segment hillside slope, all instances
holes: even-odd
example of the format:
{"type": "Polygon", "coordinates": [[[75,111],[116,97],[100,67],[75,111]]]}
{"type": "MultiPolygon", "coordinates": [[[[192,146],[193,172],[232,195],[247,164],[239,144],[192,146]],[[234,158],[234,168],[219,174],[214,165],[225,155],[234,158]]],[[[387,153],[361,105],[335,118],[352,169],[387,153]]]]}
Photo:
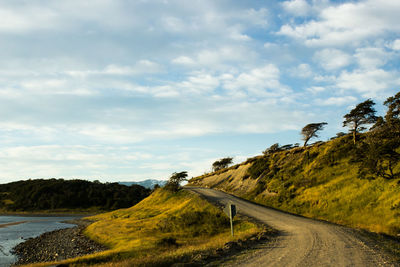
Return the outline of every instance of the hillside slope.
{"type": "MultiPolygon", "coordinates": [[[[400,188],[399,179],[385,179],[377,177],[373,179],[365,179],[359,178],[358,163],[354,162],[353,156],[356,152],[350,136],[344,136],[325,143],[320,143],[304,148],[295,148],[290,150],[277,152],[249,159],[243,163],[218,172],[196,177],[190,180],[189,185],[201,186],[219,189],[261,204],[308,217],[321,219],[349,226],[367,229],[371,231],[386,233],[392,235],[400,235],[400,188]]],[[[400,167],[398,163],[394,168],[395,173],[399,171],[400,167]]]]}
{"type": "MultiPolygon", "coordinates": [[[[235,223],[236,236],[231,238],[229,219],[222,211],[197,195],[183,190],[174,193],[163,189],[158,189],[145,199],[133,207],[97,215],[88,219],[96,221],[85,230],[85,234],[92,239],[108,247],[108,250],[99,253],[56,263],[58,264],[64,263],[73,266],[97,265],[102,266],[169,266],[174,263],[191,261],[195,255],[212,251],[222,247],[229,241],[241,239],[254,235],[263,230],[254,223],[243,220],[237,219],[235,223]]],[[[53,266],[55,263],[47,263],[53,266]]]]}

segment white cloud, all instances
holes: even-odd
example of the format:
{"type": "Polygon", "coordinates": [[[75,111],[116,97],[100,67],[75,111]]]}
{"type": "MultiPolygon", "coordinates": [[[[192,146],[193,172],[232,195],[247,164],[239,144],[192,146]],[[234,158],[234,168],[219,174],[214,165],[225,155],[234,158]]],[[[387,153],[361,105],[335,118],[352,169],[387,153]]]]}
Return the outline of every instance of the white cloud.
{"type": "Polygon", "coordinates": [[[322,106],[329,105],[334,105],[339,106],[346,105],[352,103],[354,103],[357,99],[356,97],[352,96],[343,96],[339,97],[330,97],[326,99],[318,99],[314,102],[317,104],[322,106]]]}
{"type": "Polygon", "coordinates": [[[176,17],[169,16],[161,19],[162,24],[164,28],[168,31],[175,32],[180,33],[178,32],[183,32],[187,30],[188,30],[185,24],[181,19],[176,17]]]}
{"type": "Polygon", "coordinates": [[[138,60],[135,64],[131,66],[127,66],[116,64],[111,64],[107,65],[104,69],[98,70],[71,70],[65,71],[65,74],[75,77],[85,77],[91,75],[116,75],[127,76],[132,75],[151,74],[158,73],[163,71],[163,67],[159,64],[155,62],[148,60],[138,60]]]}
{"type": "Polygon", "coordinates": [[[269,42],[267,42],[263,44],[264,48],[268,49],[272,48],[276,48],[279,46],[275,43],[269,42]]]}
{"type": "Polygon", "coordinates": [[[237,41],[249,41],[252,39],[247,35],[242,33],[242,30],[238,29],[238,27],[234,27],[230,29],[229,28],[230,34],[230,38],[237,41]]]}
{"type": "MultiPolygon", "coordinates": [[[[18,95],[22,97],[24,93],[39,95],[70,95],[85,96],[94,95],[98,93],[93,90],[83,87],[79,87],[74,84],[73,81],[64,79],[44,78],[35,79],[33,78],[22,79],[18,85],[19,89],[13,89],[21,94],[18,95]]],[[[13,93],[16,94],[16,92],[13,93]]]]}
{"type": "Polygon", "coordinates": [[[107,66],[104,70],[99,72],[99,74],[120,75],[135,75],[149,73],[156,73],[162,71],[162,67],[158,64],[149,60],[140,60],[133,66],[122,66],[114,64],[111,64],[107,66]]]}
{"type": "Polygon", "coordinates": [[[362,41],[370,38],[384,35],[390,33],[400,33],[400,24],[397,23],[400,10],[400,1],[384,0],[377,2],[373,0],[368,0],[352,3],[345,3],[334,6],[330,6],[321,10],[317,19],[298,25],[292,25],[286,24],[281,27],[279,34],[285,35],[302,40],[308,45],[329,46],[350,44],[354,45],[358,44],[362,41]]]}
{"type": "Polygon", "coordinates": [[[25,8],[23,4],[22,7],[17,9],[14,9],[6,7],[0,7],[0,32],[13,32],[20,33],[32,30],[43,29],[55,28],[57,25],[56,21],[57,19],[57,14],[52,10],[48,8],[35,6],[29,7],[29,5],[25,8]]]}
{"type": "Polygon", "coordinates": [[[195,64],[195,61],[189,57],[185,56],[180,56],[172,60],[172,63],[177,64],[191,66],[195,64]]]}
{"type": "Polygon", "coordinates": [[[389,60],[391,55],[384,50],[385,49],[374,47],[367,47],[365,48],[360,48],[356,49],[356,52],[355,56],[361,68],[372,69],[378,68],[386,64],[388,60],[389,60]]]}
{"type": "Polygon", "coordinates": [[[303,63],[301,64],[299,64],[296,68],[292,68],[291,70],[291,74],[296,77],[304,78],[308,78],[312,76],[313,74],[312,70],[309,64],[303,63]]]}
{"type": "Polygon", "coordinates": [[[268,19],[269,13],[268,9],[264,8],[261,8],[257,10],[252,8],[251,9],[247,9],[243,14],[244,14],[246,20],[253,25],[262,27],[266,27],[268,24],[268,19]]]}
{"type": "Polygon", "coordinates": [[[250,97],[269,97],[274,96],[276,97],[284,95],[286,93],[290,92],[290,89],[282,85],[279,80],[280,78],[280,71],[274,64],[269,64],[259,68],[255,68],[250,71],[241,73],[229,81],[227,78],[224,82],[223,87],[226,89],[235,91],[239,90],[243,90],[247,92],[250,97]]]}
{"type": "Polygon", "coordinates": [[[400,85],[400,80],[397,73],[393,72],[386,71],[382,69],[370,69],[366,70],[362,69],[360,70],[355,70],[351,72],[343,71],[337,79],[336,86],[342,89],[355,91],[361,93],[365,97],[378,97],[386,93],[387,90],[400,85]]]}
{"type": "Polygon", "coordinates": [[[337,78],[335,77],[337,76],[331,75],[316,75],[313,79],[314,81],[319,82],[324,82],[331,83],[335,82],[337,78]]]}
{"type": "MultiPolygon", "coordinates": [[[[78,176],[83,178],[96,176],[153,178],[166,177],[177,168],[200,171],[198,162],[207,162],[207,168],[211,165],[210,159],[216,153],[214,144],[224,143],[219,150],[233,153],[248,145],[229,138],[240,135],[244,141],[254,137],[253,133],[276,133],[266,137],[267,143],[274,138],[298,139],[298,130],[313,118],[327,114],[326,119],[337,115],[336,105],[345,105],[365,95],[392,94],[399,83],[396,58],[399,47],[396,3],[383,0],[376,8],[372,8],[373,1],[351,1],[304,0],[259,2],[255,4],[251,1],[144,1],[98,0],[95,5],[89,1],[74,0],[64,1],[26,1],[22,4],[11,0],[0,3],[0,33],[2,37],[0,44],[0,107],[3,117],[0,127],[0,143],[5,154],[0,154],[0,171],[3,176],[20,177],[78,176]],[[179,153],[187,146],[198,148],[199,144],[209,151],[200,157],[196,153],[185,155],[179,153]],[[282,33],[299,38],[294,41],[281,35],[277,36],[273,31],[280,28],[282,33]],[[160,168],[156,171],[141,167],[154,165],[160,168]],[[296,132],[291,138],[282,130],[296,132]],[[316,108],[317,99],[326,106],[316,108]],[[84,144],[84,148],[73,147],[76,144],[84,144]],[[327,47],[308,47],[303,44],[327,47]]],[[[258,148],[247,154],[259,152],[258,148]]]]}
{"type": "Polygon", "coordinates": [[[345,67],[351,63],[351,58],[348,54],[343,52],[343,51],[336,49],[322,49],[324,50],[317,51],[314,55],[313,59],[319,64],[326,70],[334,70],[339,69],[345,67]]]}
{"type": "Polygon", "coordinates": [[[393,41],[390,46],[393,50],[400,50],[400,39],[397,39],[393,41]]]}
{"type": "Polygon", "coordinates": [[[306,16],[310,13],[311,9],[311,7],[307,2],[306,0],[293,0],[289,1],[284,1],[282,4],[283,7],[285,11],[296,16],[306,16]]]}
{"type": "Polygon", "coordinates": [[[163,85],[161,86],[154,86],[156,87],[149,88],[149,92],[155,97],[162,98],[175,98],[180,97],[181,93],[178,88],[175,87],[171,85],[163,85]]]}
{"type": "Polygon", "coordinates": [[[236,64],[246,62],[247,64],[257,60],[257,53],[251,49],[245,46],[241,45],[224,45],[211,49],[201,49],[194,51],[192,55],[186,55],[177,57],[172,60],[171,63],[185,67],[189,68],[206,69],[217,71],[225,71],[229,70],[234,69],[236,64]]]}
{"type": "Polygon", "coordinates": [[[35,145],[33,146],[16,146],[4,147],[0,152],[0,165],[1,175],[0,179],[9,178],[27,179],[28,178],[48,178],[52,177],[79,178],[86,178],[95,179],[105,175],[110,176],[104,178],[114,178],[110,170],[114,164],[119,164],[120,168],[129,169],[134,162],[150,161],[154,160],[153,154],[142,152],[132,152],[130,148],[119,147],[71,145],[35,145]]]}
{"type": "Polygon", "coordinates": [[[238,46],[239,47],[231,46],[224,46],[217,49],[212,49],[214,50],[207,49],[200,51],[197,55],[197,62],[202,65],[206,66],[211,67],[227,64],[234,62],[243,62],[251,59],[255,56],[253,52],[249,51],[247,48],[238,46]]]}
{"type": "Polygon", "coordinates": [[[113,126],[111,127],[105,124],[100,124],[98,125],[88,125],[77,129],[80,135],[92,138],[98,141],[117,144],[136,143],[144,140],[145,134],[137,131],[137,130],[130,127],[119,127],[113,126]]]}
{"type": "Polygon", "coordinates": [[[317,94],[325,91],[326,89],[325,87],[317,86],[314,86],[307,88],[307,91],[312,93],[313,94],[317,94]]]}
{"type": "Polygon", "coordinates": [[[219,79],[207,73],[203,73],[199,72],[201,73],[197,73],[194,75],[189,77],[184,81],[178,84],[177,86],[182,88],[183,92],[186,93],[202,93],[212,91],[218,87],[219,85],[219,79]]]}

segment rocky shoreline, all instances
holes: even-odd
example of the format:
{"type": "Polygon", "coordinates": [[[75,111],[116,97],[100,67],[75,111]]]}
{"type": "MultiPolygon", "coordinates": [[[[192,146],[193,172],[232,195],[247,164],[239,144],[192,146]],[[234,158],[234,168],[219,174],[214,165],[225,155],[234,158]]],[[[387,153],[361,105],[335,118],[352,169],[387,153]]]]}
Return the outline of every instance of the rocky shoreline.
{"type": "Polygon", "coordinates": [[[20,265],[41,262],[58,261],[94,253],[108,249],[106,247],[101,245],[86,237],[83,233],[83,230],[92,222],[81,220],[75,220],[68,223],[76,224],[78,226],[71,228],[63,229],[45,233],[35,238],[32,238],[14,247],[12,253],[18,256],[18,261],[13,265],[20,265]]]}
{"type": "MultiPolygon", "coordinates": [[[[107,250],[108,248],[99,244],[88,238],[83,233],[84,229],[92,222],[81,220],[75,220],[67,222],[78,225],[76,227],[52,231],[43,234],[35,238],[32,238],[14,247],[12,253],[18,256],[18,261],[13,265],[15,266],[40,262],[61,261],[66,259],[73,258],[107,250]]],[[[250,250],[255,248],[259,245],[269,241],[277,236],[279,232],[265,227],[262,231],[252,236],[245,240],[232,241],[227,243],[221,248],[209,251],[206,251],[180,259],[182,266],[217,266],[228,260],[234,255],[242,251],[250,250]]],[[[69,266],[67,265],[59,265],[62,266],[69,266]]]]}

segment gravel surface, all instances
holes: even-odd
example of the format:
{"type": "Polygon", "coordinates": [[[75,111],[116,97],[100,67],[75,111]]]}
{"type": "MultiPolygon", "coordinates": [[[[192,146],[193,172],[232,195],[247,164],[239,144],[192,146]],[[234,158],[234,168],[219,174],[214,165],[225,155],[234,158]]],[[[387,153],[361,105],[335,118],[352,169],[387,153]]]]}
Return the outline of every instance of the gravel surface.
{"type": "Polygon", "coordinates": [[[19,257],[15,265],[19,265],[31,263],[62,260],[99,252],[107,249],[107,248],[87,238],[82,232],[91,222],[80,220],[75,220],[68,223],[78,224],[76,227],[58,230],[45,233],[36,238],[32,238],[16,246],[12,252],[19,257]]]}

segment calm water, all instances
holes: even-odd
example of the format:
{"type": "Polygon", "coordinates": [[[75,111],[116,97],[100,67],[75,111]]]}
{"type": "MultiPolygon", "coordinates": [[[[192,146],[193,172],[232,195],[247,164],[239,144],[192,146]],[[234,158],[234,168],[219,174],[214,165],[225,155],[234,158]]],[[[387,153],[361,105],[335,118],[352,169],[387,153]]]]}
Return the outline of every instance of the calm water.
{"type": "Polygon", "coordinates": [[[0,229],[0,267],[5,267],[9,266],[16,261],[16,257],[10,253],[11,249],[20,243],[29,238],[36,237],[43,233],[59,229],[67,228],[75,226],[75,225],[64,223],[61,222],[68,220],[79,218],[80,217],[33,217],[29,216],[25,217],[21,216],[0,216],[0,225],[16,222],[20,222],[25,221],[25,223],[14,225],[8,226],[0,229]]]}

